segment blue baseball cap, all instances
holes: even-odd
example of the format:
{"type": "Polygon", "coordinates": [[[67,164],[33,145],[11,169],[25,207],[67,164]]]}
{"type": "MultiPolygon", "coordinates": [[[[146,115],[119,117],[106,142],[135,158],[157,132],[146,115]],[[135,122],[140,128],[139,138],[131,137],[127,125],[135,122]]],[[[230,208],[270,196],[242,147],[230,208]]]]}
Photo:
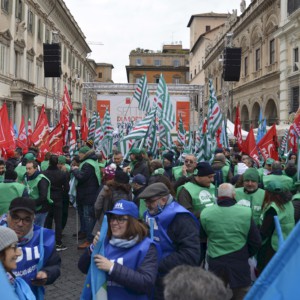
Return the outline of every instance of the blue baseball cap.
{"type": "Polygon", "coordinates": [[[136,183],[140,185],[146,185],[147,181],[145,176],[141,174],[138,174],[134,176],[132,180],[132,183],[136,183]]]}
{"type": "Polygon", "coordinates": [[[139,215],[138,207],[137,206],[134,202],[126,200],[118,200],[120,201],[116,202],[113,208],[113,210],[105,212],[107,213],[105,214],[125,215],[128,215],[136,219],[138,219],[139,215]]]}

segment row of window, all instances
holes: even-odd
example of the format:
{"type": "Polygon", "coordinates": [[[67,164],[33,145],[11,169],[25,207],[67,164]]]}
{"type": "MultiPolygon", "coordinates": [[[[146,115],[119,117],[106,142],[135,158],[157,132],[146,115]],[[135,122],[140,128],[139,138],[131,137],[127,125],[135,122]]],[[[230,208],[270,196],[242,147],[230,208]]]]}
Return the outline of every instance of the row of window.
{"type": "MultiPolygon", "coordinates": [[[[179,76],[173,76],[172,80],[172,84],[179,84],[183,83],[181,81],[181,77],[179,76]]],[[[148,79],[148,83],[155,83],[159,83],[160,76],[158,75],[153,77],[153,82],[151,82],[151,80],[149,81],[148,79]]],[[[139,81],[142,77],[143,76],[138,76],[136,77],[135,78],[135,83],[138,83],[139,81]]]]}
{"type": "MultiPolygon", "coordinates": [[[[162,61],[158,59],[154,59],[153,64],[154,66],[158,66],[158,67],[162,65],[162,61]]],[[[137,58],[136,61],[136,65],[138,66],[142,66],[143,64],[143,62],[141,58],[137,58]]],[[[179,67],[180,65],[180,61],[178,60],[173,60],[173,67],[179,67]]]]}
{"type": "MultiPolygon", "coordinates": [[[[83,76],[83,72],[81,64],[78,60],[76,60],[74,54],[73,57],[71,51],[68,51],[66,47],[62,47],[64,48],[63,53],[63,60],[64,64],[68,63],[68,66],[68,67],[77,69],[80,76],[83,76]],[[67,61],[67,55],[68,57],[68,62],[67,61]]],[[[27,15],[27,19],[26,28],[29,34],[35,34],[35,16],[29,8],[27,15]]],[[[24,8],[22,0],[16,0],[15,17],[21,22],[24,18],[24,8]]],[[[37,24],[37,39],[41,42],[43,41],[44,25],[41,19],[38,19],[37,24]]],[[[10,0],[1,0],[1,8],[7,13],[11,13],[12,1],[10,0]]],[[[51,41],[50,30],[45,27],[45,43],[50,43],[51,41]]]]}

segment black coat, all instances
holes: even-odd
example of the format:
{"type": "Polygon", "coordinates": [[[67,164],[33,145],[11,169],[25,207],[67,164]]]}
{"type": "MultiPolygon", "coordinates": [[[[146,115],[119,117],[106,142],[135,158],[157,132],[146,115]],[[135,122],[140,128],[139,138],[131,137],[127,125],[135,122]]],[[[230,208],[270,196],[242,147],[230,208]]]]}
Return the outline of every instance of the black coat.
{"type": "Polygon", "coordinates": [[[66,173],[62,171],[57,167],[53,167],[49,166],[48,169],[43,172],[44,175],[49,179],[51,184],[50,187],[50,196],[53,201],[55,206],[61,206],[62,208],[63,196],[68,194],[69,188],[69,183],[67,179],[66,173]]]}
{"type": "Polygon", "coordinates": [[[78,181],[76,190],[77,192],[76,199],[77,203],[84,205],[94,205],[96,199],[98,194],[99,184],[95,171],[94,167],[88,163],[84,163],[88,159],[92,159],[97,161],[97,157],[93,150],[88,152],[87,152],[84,158],[81,163],[82,165],[81,169],[75,169],[71,171],[77,180],[78,181]]]}

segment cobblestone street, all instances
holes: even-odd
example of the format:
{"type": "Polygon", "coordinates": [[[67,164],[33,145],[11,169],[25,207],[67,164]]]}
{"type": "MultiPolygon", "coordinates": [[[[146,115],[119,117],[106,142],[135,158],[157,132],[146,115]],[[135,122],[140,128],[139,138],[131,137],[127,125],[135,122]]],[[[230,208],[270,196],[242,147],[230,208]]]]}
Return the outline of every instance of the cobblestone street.
{"type": "Polygon", "coordinates": [[[80,272],[77,267],[77,263],[80,256],[83,252],[83,250],[77,250],[76,238],[71,236],[76,232],[76,212],[74,208],[69,208],[69,213],[68,222],[66,227],[63,233],[63,242],[68,248],[67,250],[59,252],[62,260],[61,275],[55,283],[46,287],[46,291],[45,300],[53,300],[62,299],[66,300],[71,299],[79,299],[85,279],[85,275],[80,272]]]}

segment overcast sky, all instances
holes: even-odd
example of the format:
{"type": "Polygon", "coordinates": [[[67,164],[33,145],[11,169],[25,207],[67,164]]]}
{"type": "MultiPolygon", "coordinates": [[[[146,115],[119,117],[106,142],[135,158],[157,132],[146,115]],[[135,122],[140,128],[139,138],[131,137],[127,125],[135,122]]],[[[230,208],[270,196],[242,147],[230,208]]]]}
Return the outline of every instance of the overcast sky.
{"type": "MultiPolygon", "coordinates": [[[[126,69],[125,66],[129,64],[129,55],[131,50],[138,48],[153,50],[162,50],[162,45],[168,43],[181,41],[184,48],[189,48],[189,31],[187,25],[192,15],[197,14],[210,12],[221,13],[231,13],[233,9],[237,9],[240,16],[240,0],[149,0],[64,0],[71,13],[74,17],[86,37],[87,41],[104,43],[101,45],[89,45],[92,51],[89,58],[93,59],[98,63],[102,62],[113,64],[114,68],[112,74],[112,78],[115,83],[127,83],[126,69]]],[[[248,6],[251,0],[246,0],[248,6]]]]}

